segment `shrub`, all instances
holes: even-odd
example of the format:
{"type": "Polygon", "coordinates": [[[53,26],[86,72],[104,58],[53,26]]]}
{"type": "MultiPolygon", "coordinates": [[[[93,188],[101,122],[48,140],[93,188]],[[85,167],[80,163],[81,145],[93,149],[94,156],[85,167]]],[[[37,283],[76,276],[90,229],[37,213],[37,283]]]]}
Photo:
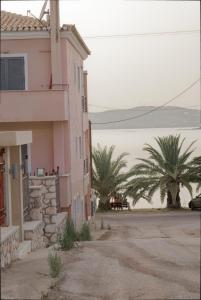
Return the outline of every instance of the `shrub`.
{"type": "Polygon", "coordinates": [[[65,227],[63,234],[60,235],[58,239],[58,242],[62,250],[69,250],[74,247],[74,243],[77,239],[77,235],[74,224],[71,218],[67,218],[66,224],[65,227]]]}
{"type": "Polygon", "coordinates": [[[50,253],[48,257],[48,261],[50,272],[51,277],[54,278],[58,277],[59,274],[61,270],[61,265],[62,265],[60,256],[56,253],[58,252],[52,252],[54,253],[50,253]]]}
{"type": "Polygon", "coordinates": [[[90,228],[89,224],[85,223],[82,225],[82,226],[81,230],[78,236],[79,240],[82,241],[90,241],[92,239],[91,234],[90,228]]]}

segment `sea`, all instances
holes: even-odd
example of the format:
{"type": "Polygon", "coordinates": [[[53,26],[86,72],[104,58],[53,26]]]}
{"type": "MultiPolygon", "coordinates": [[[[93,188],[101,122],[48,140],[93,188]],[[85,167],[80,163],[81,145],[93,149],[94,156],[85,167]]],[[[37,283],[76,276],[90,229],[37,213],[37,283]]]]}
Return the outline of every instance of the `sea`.
{"type": "MultiPolygon", "coordinates": [[[[159,137],[171,135],[179,135],[183,138],[185,138],[185,141],[183,145],[184,150],[191,142],[196,141],[193,146],[194,152],[191,157],[201,155],[201,128],[148,128],[144,129],[118,129],[92,130],[92,146],[95,147],[99,144],[102,146],[108,146],[115,145],[114,158],[123,152],[128,152],[127,161],[127,167],[128,169],[138,162],[137,158],[148,158],[147,154],[143,149],[144,145],[148,143],[153,146],[157,146],[156,145],[155,137],[159,137]]],[[[148,203],[145,199],[140,199],[134,207],[132,203],[132,199],[128,199],[129,202],[132,209],[139,209],[164,208],[166,205],[166,200],[161,204],[159,192],[156,192],[153,197],[152,203],[148,203]]],[[[187,207],[191,197],[189,193],[185,188],[181,188],[180,196],[181,198],[181,203],[183,207],[187,207]]],[[[195,184],[193,187],[193,195],[196,196],[195,184]]]]}

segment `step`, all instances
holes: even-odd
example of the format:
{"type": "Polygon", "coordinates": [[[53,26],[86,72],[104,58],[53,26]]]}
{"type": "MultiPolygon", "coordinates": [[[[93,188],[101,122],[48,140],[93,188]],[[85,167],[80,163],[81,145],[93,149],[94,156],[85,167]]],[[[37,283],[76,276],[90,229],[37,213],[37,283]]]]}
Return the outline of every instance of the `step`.
{"type": "Polygon", "coordinates": [[[31,252],[31,241],[24,241],[19,244],[18,253],[18,258],[21,259],[25,257],[25,256],[31,252]]]}

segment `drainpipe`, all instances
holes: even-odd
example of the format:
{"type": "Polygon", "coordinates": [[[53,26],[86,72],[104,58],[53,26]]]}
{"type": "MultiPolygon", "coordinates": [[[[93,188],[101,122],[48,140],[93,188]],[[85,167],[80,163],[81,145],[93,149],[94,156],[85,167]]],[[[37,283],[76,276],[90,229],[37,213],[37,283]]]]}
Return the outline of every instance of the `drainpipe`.
{"type": "Polygon", "coordinates": [[[51,67],[52,71],[51,78],[51,85],[52,89],[62,89],[62,85],[61,66],[61,47],[60,30],[60,26],[59,5],[59,0],[53,0],[55,1],[50,0],[50,26],[51,46],[51,67]]]}

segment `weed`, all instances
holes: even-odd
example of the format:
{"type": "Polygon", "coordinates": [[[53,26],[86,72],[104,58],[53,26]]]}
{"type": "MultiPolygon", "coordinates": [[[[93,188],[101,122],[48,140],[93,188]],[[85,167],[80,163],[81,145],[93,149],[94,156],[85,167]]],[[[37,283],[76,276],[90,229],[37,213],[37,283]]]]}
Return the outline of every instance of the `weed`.
{"type": "Polygon", "coordinates": [[[89,224],[85,223],[82,225],[82,226],[81,230],[79,234],[79,240],[82,241],[90,241],[92,239],[91,235],[90,228],[89,224]]]}
{"type": "Polygon", "coordinates": [[[61,234],[58,238],[58,242],[62,250],[69,250],[74,247],[74,243],[77,239],[77,234],[75,229],[74,224],[71,218],[67,218],[66,224],[65,227],[63,234],[61,234]]]}
{"type": "Polygon", "coordinates": [[[48,261],[50,272],[51,277],[54,278],[58,277],[59,274],[61,270],[61,265],[62,265],[61,261],[61,257],[56,253],[58,252],[54,252],[50,253],[48,257],[48,261]]]}

